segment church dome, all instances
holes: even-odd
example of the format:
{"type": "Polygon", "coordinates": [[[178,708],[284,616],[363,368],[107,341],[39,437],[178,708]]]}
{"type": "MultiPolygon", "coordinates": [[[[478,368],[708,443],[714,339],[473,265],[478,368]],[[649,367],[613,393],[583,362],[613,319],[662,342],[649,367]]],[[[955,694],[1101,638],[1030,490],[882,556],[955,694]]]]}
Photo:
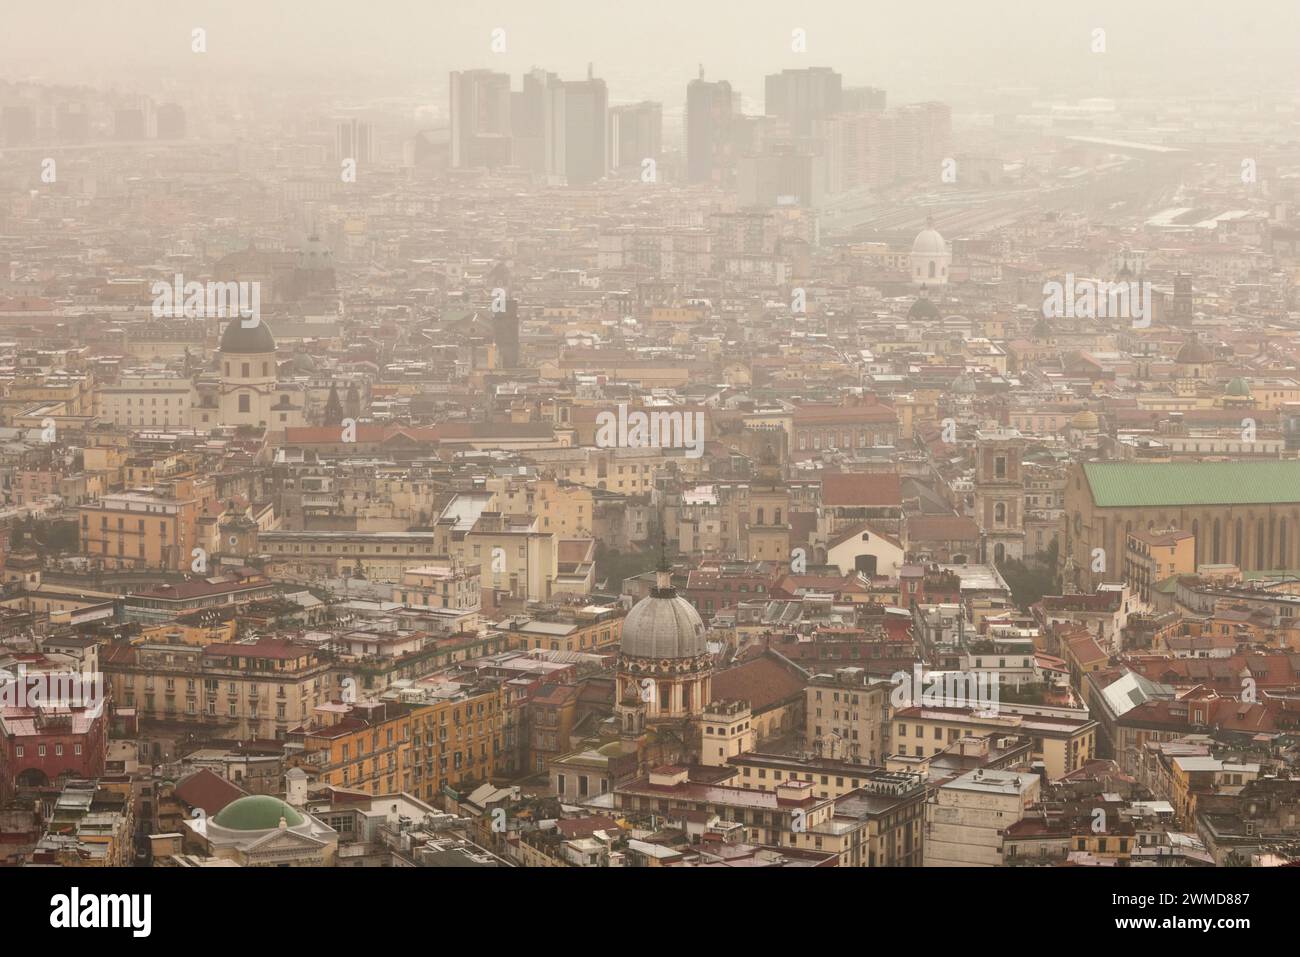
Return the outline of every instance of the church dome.
{"type": "Polygon", "coordinates": [[[238,799],[227,805],[213,817],[212,822],[219,827],[234,831],[265,831],[277,829],[282,817],[288,827],[296,827],[304,824],[304,818],[299,811],[281,799],[268,795],[250,795],[238,799]]]}
{"type": "Polygon", "coordinates": [[[237,354],[253,355],[272,353],[276,352],[276,342],[266,322],[261,320],[251,326],[245,326],[243,318],[237,316],[228,323],[223,333],[220,345],[220,352],[226,355],[237,354]]]}
{"type": "Polygon", "coordinates": [[[1189,338],[1178,351],[1175,360],[1176,364],[1190,365],[1201,364],[1212,362],[1214,358],[1209,348],[1196,338],[1189,338]]]}
{"type": "Polygon", "coordinates": [[[912,248],[912,254],[919,256],[941,256],[946,255],[947,251],[946,243],[940,233],[932,227],[927,227],[917,235],[912,248]]]}
{"type": "Polygon", "coordinates": [[[1242,377],[1234,377],[1228,384],[1224,393],[1229,396],[1248,398],[1252,396],[1248,381],[1242,377]]]}
{"type": "Polygon", "coordinates": [[[705,654],[707,650],[702,619],[688,600],[676,594],[670,583],[670,574],[662,569],[658,574],[658,583],[649,597],[639,602],[630,610],[623,623],[620,650],[623,655],[651,659],[688,658],[705,654]]]}
{"type": "Polygon", "coordinates": [[[907,316],[908,320],[917,319],[922,319],[927,320],[939,318],[939,312],[936,306],[927,298],[923,296],[917,298],[910,307],[907,316]]]}
{"type": "Polygon", "coordinates": [[[1096,432],[1099,428],[1099,420],[1097,415],[1091,411],[1086,409],[1078,412],[1070,419],[1070,427],[1078,431],[1087,432],[1096,432]]]}

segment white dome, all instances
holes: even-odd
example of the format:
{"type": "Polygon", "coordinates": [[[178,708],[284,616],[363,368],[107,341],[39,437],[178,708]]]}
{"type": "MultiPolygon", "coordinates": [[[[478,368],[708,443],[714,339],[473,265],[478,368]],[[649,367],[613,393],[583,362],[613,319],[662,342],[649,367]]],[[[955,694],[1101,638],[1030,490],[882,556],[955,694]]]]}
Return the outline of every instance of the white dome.
{"type": "Polygon", "coordinates": [[[925,229],[918,234],[912,248],[913,255],[938,256],[946,255],[947,251],[946,243],[938,231],[931,227],[925,229]]]}
{"type": "Polygon", "coordinates": [[[696,610],[688,600],[675,594],[670,597],[653,596],[642,600],[629,611],[623,623],[620,647],[621,653],[628,656],[653,659],[686,658],[702,655],[707,651],[702,620],[696,610]]]}

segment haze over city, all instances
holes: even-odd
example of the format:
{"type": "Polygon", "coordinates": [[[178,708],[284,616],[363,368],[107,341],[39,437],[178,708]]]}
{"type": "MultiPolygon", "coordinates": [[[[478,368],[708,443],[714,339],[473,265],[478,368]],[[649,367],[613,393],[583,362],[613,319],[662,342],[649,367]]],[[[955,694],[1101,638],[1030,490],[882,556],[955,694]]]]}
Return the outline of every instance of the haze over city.
{"type": "MultiPolygon", "coordinates": [[[[585,913],[593,873],[673,882],[679,867],[721,870],[703,900],[738,888],[741,872],[890,868],[873,893],[910,927],[933,919],[961,868],[980,868],[1017,930],[1248,930],[1285,916],[1277,878],[1300,859],[1300,5],[1199,2],[609,3],[195,2],[17,4],[0,32],[0,864],[24,875],[1,900],[43,926],[190,940],[201,896],[168,869],[246,869],[240,900],[309,899],[319,871],[345,905],[468,901],[437,869],[481,869],[503,900],[513,872],[546,866],[559,920],[585,913]],[[273,887],[265,867],[299,869],[273,887]]],[[[282,934],[308,906],[267,914],[282,934]]]]}

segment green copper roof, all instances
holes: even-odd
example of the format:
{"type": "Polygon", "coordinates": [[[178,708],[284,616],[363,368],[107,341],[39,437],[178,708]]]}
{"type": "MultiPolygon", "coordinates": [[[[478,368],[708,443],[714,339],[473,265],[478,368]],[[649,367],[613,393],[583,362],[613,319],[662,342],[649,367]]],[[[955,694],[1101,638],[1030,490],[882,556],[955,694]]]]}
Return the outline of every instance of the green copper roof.
{"type": "Polygon", "coordinates": [[[280,818],[284,818],[289,828],[301,825],[304,819],[296,809],[278,798],[267,795],[252,795],[237,799],[226,806],[213,818],[213,823],[224,828],[240,831],[254,831],[278,829],[280,818]]]}
{"type": "Polygon", "coordinates": [[[1275,504],[1300,502],[1300,460],[1259,462],[1158,463],[1142,464],[1120,463],[1085,463],[1083,467],[1096,504],[1100,507],[1144,507],[1238,504],[1275,504]]]}

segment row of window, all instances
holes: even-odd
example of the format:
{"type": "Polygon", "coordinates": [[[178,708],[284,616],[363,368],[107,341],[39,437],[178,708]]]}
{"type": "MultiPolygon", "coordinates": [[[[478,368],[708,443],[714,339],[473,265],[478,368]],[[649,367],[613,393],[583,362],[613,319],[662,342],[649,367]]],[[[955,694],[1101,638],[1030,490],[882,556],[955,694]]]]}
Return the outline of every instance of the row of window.
{"type": "MultiPolygon", "coordinates": [[[[15,756],[20,759],[25,757],[25,745],[17,745],[15,751],[15,756]]],[[[38,756],[43,758],[47,756],[47,744],[40,744],[37,746],[38,756]]],[[[64,745],[60,743],[54,745],[54,752],[55,756],[64,756],[64,745]]],[[[76,743],[74,746],[74,754],[78,756],[82,754],[82,744],[76,743]]]]}
{"type": "MultiPolygon", "coordinates": [[[[839,432],[840,444],[836,445],[837,433],[833,430],[811,433],[811,448],[815,450],[838,448],[842,449],[867,448],[893,445],[893,440],[889,433],[870,434],[865,431],[858,432],[858,441],[856,447],[853,443],[853,433],[849,431],[839,432]]],[[[798,437],[798,447],[802,452],[810,448],[810,433],[800,431],[798,437]]]]}

